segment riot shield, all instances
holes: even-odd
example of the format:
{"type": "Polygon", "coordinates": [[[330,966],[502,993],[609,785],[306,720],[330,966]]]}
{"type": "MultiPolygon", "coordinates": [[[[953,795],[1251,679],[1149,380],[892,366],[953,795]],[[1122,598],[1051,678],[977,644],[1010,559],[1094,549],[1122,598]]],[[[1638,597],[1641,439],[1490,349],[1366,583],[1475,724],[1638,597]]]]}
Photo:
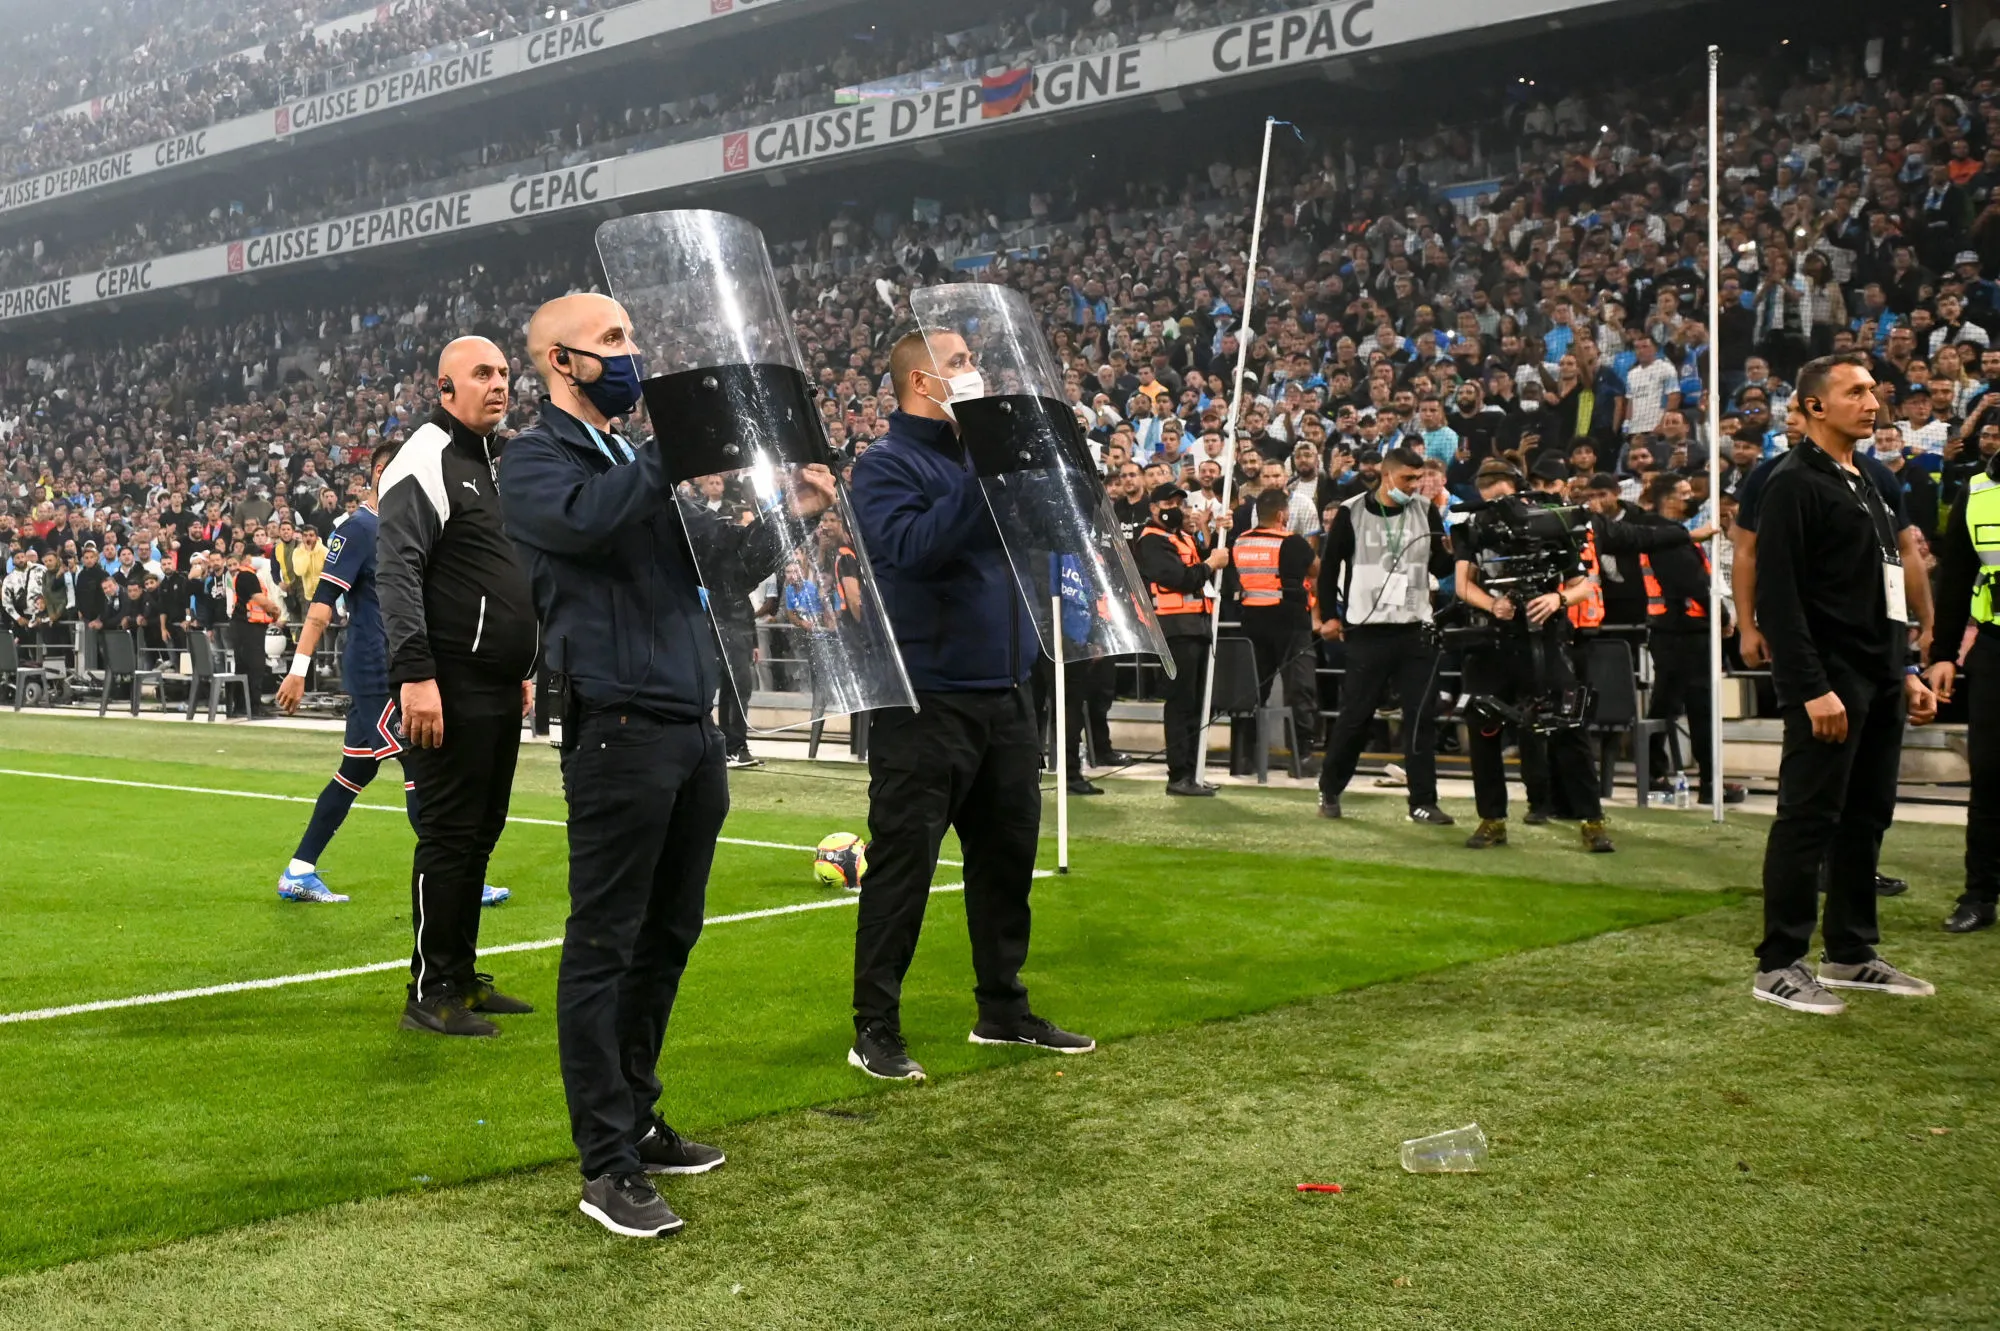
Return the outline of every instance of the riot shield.
{"type": "Polygon", "coordinates": [[[912,309],[931,349],[941,382],[952,380],[950,406],[1008,553],[1017,584],[1031,609],[1044,651],[1052,656],[1060,633],[1064,660],[1143,653],[1157,657],[1171,677],[1174,667],[1147,589],[1124,539],[1078,420],[1067,402],[1054,358],[1025,297],[1009,288],[981,281],[918,288],[911,293],[912,309]],[[952,363],[961,339],[972,369],[952,363]],[[1060,617],[1052,603],[1060,596],[1060,617]]]}
{"type": "Polygon", "coordinates": [[[842,483],[825,514],[802,518],[795,503],[807,490],[799,475],[809,464],[824,464],[839,474],[760,231],[742,218],[705,210],[675,210],[613,219],[600,226],[595,236],[612,295],[627,309],[644,363],[642,389],[646,412],[672,479],[732,683],[746,704],[758,684],[742,634],[753,631],[744,603],[766,580],[774,577],[781,610],[763,654],[775,690],[802,695],[787,729],[839,714],[916,704],[842,483]]]}

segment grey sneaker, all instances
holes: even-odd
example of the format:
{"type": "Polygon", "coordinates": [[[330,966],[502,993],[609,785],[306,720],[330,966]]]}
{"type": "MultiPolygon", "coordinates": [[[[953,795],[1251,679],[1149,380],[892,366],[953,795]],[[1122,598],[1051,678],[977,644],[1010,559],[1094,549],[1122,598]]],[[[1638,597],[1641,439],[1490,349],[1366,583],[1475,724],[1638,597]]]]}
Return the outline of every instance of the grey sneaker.
{"type": "Polygon", "coordinates": [[[1908,996],[1932,996],[1936,988],[1929,982],[1906,974],[1878,957],[1856,964],[1831,963],[1823,957],[1818,968],[1818,983],[1826,988],[1865,990],[1908,996]]]}
{"type": "Polygon", "coordinates": [[[1836,1016],[1844,1012],[1845,1006],[1841,1000],[1822,986],[1802,961],[1778,970],[1756,972],[1753,984],[1753,998],[1789,1009],[1819,1015],[1836,1016]]]}

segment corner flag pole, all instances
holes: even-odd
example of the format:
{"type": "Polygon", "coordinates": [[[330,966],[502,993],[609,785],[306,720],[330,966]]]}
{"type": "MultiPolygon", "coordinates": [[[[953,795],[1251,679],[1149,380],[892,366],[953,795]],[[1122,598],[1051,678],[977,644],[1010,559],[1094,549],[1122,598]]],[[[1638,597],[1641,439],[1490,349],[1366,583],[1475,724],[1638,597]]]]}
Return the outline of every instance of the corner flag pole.
{"type": "MultiPolygon", "coordinates": [[[[1268,116],[1265,123],[1246,279],[1244,283],[1241,320],[1238,326],[1239,348],[1232,386],[1223,467],[1222,515],[1231,511],[1244,378],[1252,332],[1252,322],[1273,130],[1280,121],[1268,116]]],[[[1195,780],[1200,783],[1205,775],[1215,676],[1215,658],[1222,602],[1220,594],[1211,597],[1210,651],[1206,665],[1197,746],[1195,780]]]]}
{"type": "Polygon", "coordinates": [[[1054,732],[1052,737],[1053,765],[1056,781],[1057,843],[1057,873],[1068,873],[1068,781],[1067,765],[1071,757],[1066,738],[1066,686],[1062,630],[1063,618],[1062,597],[1059,593],[1052,597],[1053,711],[1054,732]]]}
{"type": "MultiPolygon", "coordinates": [[[[1712,790],[1712,819],[1723,823],[1725,786],[1723,765],[1722,688],[1724,681],[1722,646],[1721,532],[1720,527],[1720,400],[1719,275],[1720,269],[1719,184],[1720,125],[1718,88],[1719,46],[1708,46],[1708,152],[1707,173],[1708,257],[1706,278],[1708,301],[1707,372],[1706,376],[1709,500],[1713,532],[1709,545],[1710,586],[1709,645],[1711,679],[1711,753],[1702,757],[1712,790]]],[[[1753,608],[1740,606],[1735,608],[1740,621],[1753,608]]]]}

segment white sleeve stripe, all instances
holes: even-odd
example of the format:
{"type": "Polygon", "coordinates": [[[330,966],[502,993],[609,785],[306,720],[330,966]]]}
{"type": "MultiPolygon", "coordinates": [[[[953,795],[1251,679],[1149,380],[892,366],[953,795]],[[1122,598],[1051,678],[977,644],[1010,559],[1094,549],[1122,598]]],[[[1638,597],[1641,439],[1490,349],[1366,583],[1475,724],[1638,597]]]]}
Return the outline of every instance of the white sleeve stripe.
{"type": "Polygon", "coordinates": [[[415,479],[431,502],[441,527],[449,519],[449,500],[442,473],[442,457],[451,440],[449,434],[435,424],[427,422],[414,433],[385,471],[378,485],[378,492],[385,495],[405,479],[415,479]]]}

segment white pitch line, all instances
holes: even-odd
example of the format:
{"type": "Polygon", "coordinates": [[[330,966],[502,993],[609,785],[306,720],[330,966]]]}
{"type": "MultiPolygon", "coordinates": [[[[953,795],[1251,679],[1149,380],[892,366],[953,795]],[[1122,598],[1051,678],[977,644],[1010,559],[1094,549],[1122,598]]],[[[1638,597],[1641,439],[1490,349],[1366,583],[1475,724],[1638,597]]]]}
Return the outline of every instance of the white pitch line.
{"type": "MultiPolygon", "coordinates": [[[[0,1024],[13,1024],[237,993],[271,989],[405,969],[409,966],[408,957],[365,965],[245,981],[10,1013],[0,1013],[0,1024]]],[[[845,894],[839,897],[711,917],[705,920],[703,928],[847,906],[858,902],[858,895],[845,894]]],[[[561,937],[481,948],[480,956],[552,949],[562,945],[561,937]]],[[[932,894],[964,890],[963,882],[932,886],[932,894]]],[[[1035,870],[1035,877],[1051,877],[1051,870],[1035,870]]]]}
{"type": "MultiPolygon", "coordinates": [[[[155,783],[22,769],[0,768],[0,776],[25,777],[181,793],[256,799],[271,801],[315,804],[318,797],[302,797],[263,792],[199,787],[173,784],[155,783]]],[[[730,837],[717,837],[718,844],[813,853],[818,847],[730,837]]],[[[565,821],[509,815],[507,822],[516,824],[551,827],[566,827],[565,821]]],[[[383,806],[356,802],[352,809],[402,814],[407,811],[402,806],[383,806]]],[[[962,862],[940,858],[937,864],[950,867],[962,867],[962,862]]]]}

